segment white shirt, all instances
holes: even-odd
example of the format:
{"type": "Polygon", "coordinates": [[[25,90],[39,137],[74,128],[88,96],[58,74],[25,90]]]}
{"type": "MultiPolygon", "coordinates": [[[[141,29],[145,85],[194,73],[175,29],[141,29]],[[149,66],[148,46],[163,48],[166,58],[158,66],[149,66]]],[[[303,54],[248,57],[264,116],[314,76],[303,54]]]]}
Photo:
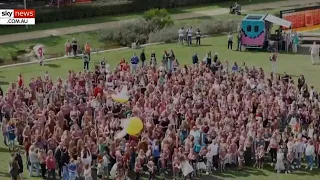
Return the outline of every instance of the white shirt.
{"type": "Polygon", "coordinates": [[[314,97],[314,96],[316,93],[315,89],[311,89],[309,94],[310,94],[309,100],[310,99],[311,101],[314,97]]]}
{"type": "Polygon", "coordinates": [[[107,62],[105,65],[105,72],[108,73],[110,72],[110,66],[107,62]]]}
{"type": "Polygon", "coordinates": [[[105,155],[102,157],[103,161],[103,165],[104,167],[108,167],[109,162],[110,162],[108,157],[105,155]]]}
{"type": "Polygon", "coordinates": [[[196,31],[196,37],[200,37],[201,35],[202,34],[198,31],[196,31]]]}
{"type": "MultiPolygon", "coordinates": [[[[89,164],[90,165],[92,161],[92,159],[91,152],[87,153],[87,157],[85,158],[83,158],[84,153],[85,152],[81,151],[81,158],[84,165],[87,164],[89,164]]],[[[91,171],[91,170],[89,167],[90,171],[91,171]]]]}
{"type": "Polygon", "coordinates": [[[315,54],[319,54],[319,47],[316,45],[312,45],[310,49],[312,55],[313,54],[314,55],[315,54]]]}
{"type": "Polygon", "coordinates": [[[212,157],[218,155],[219,147],[218,143],[214,144],[213,143],[209,145],[208,148],[210,150],[207,155],[208,157],[212,157]]]}
{"type": "Polygon", "coordinates": [[[193,32],[192,29],[188,29],[188,36],[192,36],[193,32]]]}
{"type": "Polygon", "coordinates": [[[178,34],[179,32],[179,37],[183,37],[184,35],[184,30],[183,29],[179,29],[178,34]]]}
{"type": "Polygon", "coordinates": [[[307,156],[314,155],[315,149],[316,148],[312,145],[308,144],[305,150],[305,155],[307,156]]]}
{"type": "Polygon", "coordinates": [[[233,41],[233,37],[230,33],[228,36],[228,41],[233,41]]]}
{"type": "Polygon", "coordinates": [[[308,131],[308,137],[311,138],[313,137],[314,129],[313,128],[309,128],[308,131]]]}
{"type": "Polygon", "coordinates": [[[294,148],[297,153],[302,153],[304,150],[304,143],[302,142],[297,142],[296,141],[295,146],[294,148]]]}
{"type": "Polygon", "coordinates": [[[29,159],[31,163],[36,163],[40,162],[39,157],[38,159],[38,154],[33,151],[30,151],[29,154],[29,159]]]}
{"type": "Polygon", "coordinates": [[[84,169],[84,175],[85,179],[87,176],[88,178],[91,177],[91,167],[87,168],[89,169],[84,169]]]}

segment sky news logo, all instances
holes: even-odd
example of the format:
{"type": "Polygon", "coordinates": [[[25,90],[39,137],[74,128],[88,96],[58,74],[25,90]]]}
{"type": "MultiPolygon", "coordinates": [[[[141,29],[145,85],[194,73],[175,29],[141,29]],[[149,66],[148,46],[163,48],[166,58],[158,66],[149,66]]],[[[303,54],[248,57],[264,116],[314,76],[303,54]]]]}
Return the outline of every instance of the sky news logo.
{"type": "Polygon", "coordinates": [[[33,9],[2,9],[4,10],[0,10],[0,25],[34,25],[35,23],[35,10],[33,9]]]}

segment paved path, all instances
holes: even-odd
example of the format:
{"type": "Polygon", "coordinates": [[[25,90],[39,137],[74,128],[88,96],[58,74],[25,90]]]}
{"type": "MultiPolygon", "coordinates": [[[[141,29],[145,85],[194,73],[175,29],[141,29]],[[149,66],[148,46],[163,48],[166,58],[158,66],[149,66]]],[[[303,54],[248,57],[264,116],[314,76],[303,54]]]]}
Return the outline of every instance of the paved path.
{"type": "MultiPolygon", "coordinates": [[[[4,43],[21,41],[26,40],[41,38],[53,36],[58,36],[68,34],[84,32],[97,30],[112,26],[117,26],[124,21],[116,21],[103,23],[84,25],[69,27],[46,30],[28,32],[24,33],[20,33],[5,35],[0,36],[0,44],[4,43]]],[[[288,7],[292,6],[305,5],[320,4],[318,0],[288,0],[284,1],[274,2],[249,5],[247,5],[242,7],[242,12],[256,10],[261,10],[272,9],[282,7],[288,7]]],[[[179,20],[181,19],[198,18],[196,17],[210,16],[219,15],[229,13],[229,8],[218,8],[220,9],[208,10],[204,11],[192,12],[177,14],[173,15],[173,19],[179,20]]],[[[129,21],[131,20],[124,20],[129,21]]]]}

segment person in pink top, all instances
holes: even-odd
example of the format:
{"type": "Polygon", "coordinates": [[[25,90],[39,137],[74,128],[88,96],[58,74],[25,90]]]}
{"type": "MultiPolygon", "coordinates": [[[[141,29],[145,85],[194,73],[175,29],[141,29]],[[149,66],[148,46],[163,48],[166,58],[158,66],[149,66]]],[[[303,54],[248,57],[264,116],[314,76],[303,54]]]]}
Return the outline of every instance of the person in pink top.
{"type": "Polygon", "coordinates": [[[48,157],[46,159],[46,164],[48,172],[47,177],[48,179],[50,176],[54,179],[56,179],[56,175],[55,173],[56,167],[56,163],[57,163],[52,150],[49,150],[48,153],[48,157]]]}

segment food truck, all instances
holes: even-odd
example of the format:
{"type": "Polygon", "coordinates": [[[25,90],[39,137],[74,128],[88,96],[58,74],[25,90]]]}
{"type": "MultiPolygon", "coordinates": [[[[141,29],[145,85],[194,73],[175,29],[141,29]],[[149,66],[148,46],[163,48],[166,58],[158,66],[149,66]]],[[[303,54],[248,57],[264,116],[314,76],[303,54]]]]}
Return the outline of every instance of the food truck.
{"type": "Polygon", "coordinates": [[[249,14],[242,20],[241,27],[241,41],[242,45],[246,48],[266,48],[269,46],[270,42],[281,41],[271,34],[271,32],[273,25],[278,25],[282,27],[290,28],[292,23],[291,22],[272,15],[270,14],[249,14]]]}

